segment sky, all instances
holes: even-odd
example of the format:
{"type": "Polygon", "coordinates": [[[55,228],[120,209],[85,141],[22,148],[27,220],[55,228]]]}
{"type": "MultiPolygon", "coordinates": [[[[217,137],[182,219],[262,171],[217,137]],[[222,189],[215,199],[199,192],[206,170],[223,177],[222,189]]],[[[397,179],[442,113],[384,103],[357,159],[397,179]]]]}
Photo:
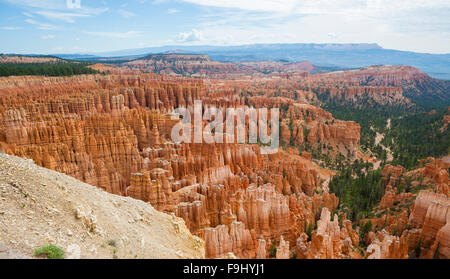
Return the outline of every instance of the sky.
{"type": "Polygon", "coordinates": [[[130,0],[126,1],[110,0],[0,0],[0,53],[44,54],[83,53],[90,53],[168,45],[235,45],[259,43],[377,43],[384,48],[429,53],[450,53],[450,0],[130,0]]]}

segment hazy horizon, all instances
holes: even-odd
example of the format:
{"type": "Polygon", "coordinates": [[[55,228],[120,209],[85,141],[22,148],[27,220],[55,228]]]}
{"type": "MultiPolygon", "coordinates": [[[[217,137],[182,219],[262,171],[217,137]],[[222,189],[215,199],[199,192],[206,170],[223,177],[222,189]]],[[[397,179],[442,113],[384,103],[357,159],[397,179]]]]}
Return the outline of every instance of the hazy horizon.
{"type": "MultiPolygon", "coordinates": [[[[437,53],[423,52],[394,49],[386,48],[379,44],[375,43],[316,43],[312,42],[308,43],[294,42],[292,43],[254,43],[226,45],[215,45],[211,44],[197,45],[152,45],[140,47],[128,48],[123,49],[103,50],[97,50],[82,52],[54,52],[50,53],[30,52],[4,52],[0,51],[1,54],[12,55],[81,55],[87,55],[100,56],[106,54],[123,52],[132,51],[137,51],[149,49],[167,48],[171,50],[158,52],[154,52],[155,54],[159,53],[163,53],[169,51],[174,51],[179,50],[181,51],[186,50],[185,54],[190,52],[185,49],[190,48],[196,48],[235,47],[244,46],[267,45],[312,45],[331,46],[370,45],[374,46],[373,48],[366,48],[368,49],[378,49],[408,52],[423,54],[450,55],[450,52],[446,53],[437,53]],[[375,46],[379,47],[380,48],[375,48],[375,46]]],[[[133,54],[129,54],[128,56],[133,56],[133,54]]]]}
{"type": "Polygon", "coordinates": [[[225,0],[221,1],[203,0],[139,0],[125,1],[45,0],[41,1],[23,0],[0,0],[0,40],[2,53],[33,54],[63,54],[107,52],[172,45],[181,48],[188,45],[197,46],[234,46],[252,44],[297,43],[335,44],[347,43],[375,43],[387,49],[437,54],[450,54],[450,1],[435,0],[393,1],[381,0],[321,1],[305,0],[257,0],[243,1],[225,0]]]}

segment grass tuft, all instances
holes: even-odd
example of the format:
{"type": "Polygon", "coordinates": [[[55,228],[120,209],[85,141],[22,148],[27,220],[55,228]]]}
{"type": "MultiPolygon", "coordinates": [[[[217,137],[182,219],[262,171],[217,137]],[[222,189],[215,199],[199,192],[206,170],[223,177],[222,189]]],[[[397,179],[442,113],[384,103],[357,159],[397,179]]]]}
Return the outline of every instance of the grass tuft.
{"type": "Polygon", "coordinates": [[[65,257],[65,253],[63,249],[55,245],[49,245],[47,246],[41,247],[36,249],[34,252],[33,256],[36,257],[46,256],[49,259],[64,259],[65,257]]]}

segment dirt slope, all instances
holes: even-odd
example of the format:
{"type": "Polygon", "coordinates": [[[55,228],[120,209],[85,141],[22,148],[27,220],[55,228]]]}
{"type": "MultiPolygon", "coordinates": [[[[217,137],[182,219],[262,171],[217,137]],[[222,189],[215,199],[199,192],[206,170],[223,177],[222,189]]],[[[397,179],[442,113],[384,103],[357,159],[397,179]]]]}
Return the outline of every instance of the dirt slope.
{"type": "Polygon", "coordinates": [[[81,182],[68,176],[37,166],[31,161],[0,153],[0,257],[31,257],[36,248],[49,244],[54,244],[63,248],[69,258],[204,258],[204,244],[202,240],[190,234],[182,219],[156,211],[152,206],[141,201],[109,194],[93,186],[81,182]]]}

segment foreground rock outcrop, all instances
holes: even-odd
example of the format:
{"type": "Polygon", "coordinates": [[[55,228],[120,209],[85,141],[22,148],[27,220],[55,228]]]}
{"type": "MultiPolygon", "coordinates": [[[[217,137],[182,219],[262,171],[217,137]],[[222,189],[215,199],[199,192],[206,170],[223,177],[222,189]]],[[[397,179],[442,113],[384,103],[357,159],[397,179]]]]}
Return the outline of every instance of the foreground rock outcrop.
{"type": "Polygon", "coordinates": [[[35,249],[50,244],[55,244],[64,249],[68,258],[201,258],[205,257],[204,242],[189,232],[181,218],[159,212],[150,205],[141,201],[109,194],[96,187],[83,183],[71,177],[35,165],[32,161],[0,153],[0,221],[1,225],[0,236],[0,247],[6,247],[0,255],[9,258],[18,258],[31,257],[35,249]]]}

